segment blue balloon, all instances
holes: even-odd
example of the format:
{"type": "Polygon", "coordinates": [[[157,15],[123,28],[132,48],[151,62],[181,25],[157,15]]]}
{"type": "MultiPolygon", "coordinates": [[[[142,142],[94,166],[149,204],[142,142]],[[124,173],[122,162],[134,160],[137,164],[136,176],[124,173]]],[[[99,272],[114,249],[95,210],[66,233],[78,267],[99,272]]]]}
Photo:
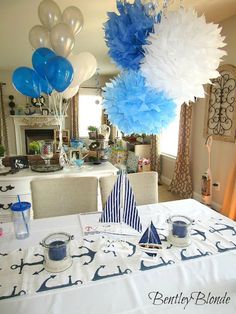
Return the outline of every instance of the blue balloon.
{"type": "Polygon", "coordinates": [[[33,67],[38,74],[44,79],[45,79],[45,68],[49,59],[56,56],[56,54],[51,50],[47,48],[42,47],[35,50],[35,51],[32,56],[32,63],[33,67]]]}
{"type": "Polygon", "coordinates": [[[12,81],[13,85],[17,91],[18,91],[24,95],[34,98],[38,98],[40,95],[41,91],[40,82],[40,78],[36,72],[32,69],[27,67],[19,67],[13,72],[12,81]]]}
{"type": "Polygon", "coordinates": [[[74,74],[73,68],[70,62],[65,58],[61,56],[56,56],[48,60],[47,65],[45,68],[46,77],[48,81],[55,90],[59,92],[63,92],[70,84],[72,82],[73,76],[73,72],[74,74]]]}
{"type": "Polygon", "coordinates": [[[45,80],[41,78],[40,77],[40,82],[41,92],[44,93],[48,95],[52,93],[53,89],[52,87],[46,79],[45,80]]]}

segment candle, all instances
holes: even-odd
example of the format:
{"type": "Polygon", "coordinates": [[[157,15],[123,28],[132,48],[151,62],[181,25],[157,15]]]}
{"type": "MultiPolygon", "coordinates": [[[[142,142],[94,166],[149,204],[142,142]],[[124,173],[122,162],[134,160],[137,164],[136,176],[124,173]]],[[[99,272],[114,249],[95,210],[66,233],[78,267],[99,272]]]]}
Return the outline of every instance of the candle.
{"type": "Polygon", "coordinates": [[[59,261],[63,260],[66,256],[66,243],[63,241],[58,240],[56,241],[51,242],[49,248],[48,252],[49,256],[49,259],[55,261],[59,261]]]}
{"type": "Polygon", "coordinates": [[[187,225],[184,221],[178,220],[179,221],[174,221],[173,223],[173,227],[172,231],[174,237],[175,236],[179,238],[185,238],[187,234],[187,225]]]}

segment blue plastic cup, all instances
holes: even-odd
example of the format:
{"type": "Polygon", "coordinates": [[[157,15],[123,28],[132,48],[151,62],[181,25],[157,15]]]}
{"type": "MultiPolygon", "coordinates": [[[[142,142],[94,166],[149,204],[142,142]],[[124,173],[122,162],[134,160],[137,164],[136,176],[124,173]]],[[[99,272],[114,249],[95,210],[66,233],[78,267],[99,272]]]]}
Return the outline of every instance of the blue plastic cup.
{"type": "Polygon", "coordinates": [[[12,214],[13,214],[12,218],[14,227],[15,235],[17,239],[24,239],[28,237],[29,237],[29,228],[30,216],[30,212],[31,204],[28,202],[18,202],[11,205],[12,214]]]}

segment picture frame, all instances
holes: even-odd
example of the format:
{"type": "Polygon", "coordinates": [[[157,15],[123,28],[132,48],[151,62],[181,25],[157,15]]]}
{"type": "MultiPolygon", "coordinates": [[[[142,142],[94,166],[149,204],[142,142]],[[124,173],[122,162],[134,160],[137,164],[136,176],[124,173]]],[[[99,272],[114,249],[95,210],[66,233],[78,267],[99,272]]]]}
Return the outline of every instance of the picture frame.
{"type": "Polygon", "coordinates": [[[17,170],[15,169],[20,170],[24,169],[29,168],[29,164],[28,157],[26,156],[12,156],[14,157],[10,157],[10,165],[12,169],[17,170]]]}
{"type": "Polygon", "coordinates": [[[49,110],[47,108],[43,108],[42,111],[42,115],[46,116],[49,115],[49,110]]]}
{"type": "Polygon", "coordinates": [[[40,107],[45,105],[46,100],[44,96],[40,96],[39,98],[31,98],[31,104],[36,107],[40,107]]]}
{"type": "Polygon", "coordinates": [[[74,149],[70,149],[69,156],[69,158],[70,160],[75,159],[80,159],[80,153],[81,155],[79,148],[78,150],[74,149]]]}

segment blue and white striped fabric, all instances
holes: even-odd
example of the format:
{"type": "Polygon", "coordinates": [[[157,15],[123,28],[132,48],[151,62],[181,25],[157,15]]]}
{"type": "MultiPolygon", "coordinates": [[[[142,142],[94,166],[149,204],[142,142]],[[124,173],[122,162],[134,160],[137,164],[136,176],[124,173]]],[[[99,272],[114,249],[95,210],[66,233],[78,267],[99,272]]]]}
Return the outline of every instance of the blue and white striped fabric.
{"type": "Polygon", "coordinates": [[[101,217],[99,221],[102,222],[110,222],[117,223],[121,222],[121,214],[120,210],[121,196],[121,188],[123,179],[123,175],[121,173],[118,177],[116,182],[108,198],[104,209],[103,210],[101,217]]]}
{"type": "Polygon", "coordinates": [[[134,196],[134,194],[127,176],[125,176],[125,187],[124,202],[123,217],[123,221],[128,225],[139,232],[143,231],[142,230],[142,227],[136,206],[136,202],[134,196]]]}

